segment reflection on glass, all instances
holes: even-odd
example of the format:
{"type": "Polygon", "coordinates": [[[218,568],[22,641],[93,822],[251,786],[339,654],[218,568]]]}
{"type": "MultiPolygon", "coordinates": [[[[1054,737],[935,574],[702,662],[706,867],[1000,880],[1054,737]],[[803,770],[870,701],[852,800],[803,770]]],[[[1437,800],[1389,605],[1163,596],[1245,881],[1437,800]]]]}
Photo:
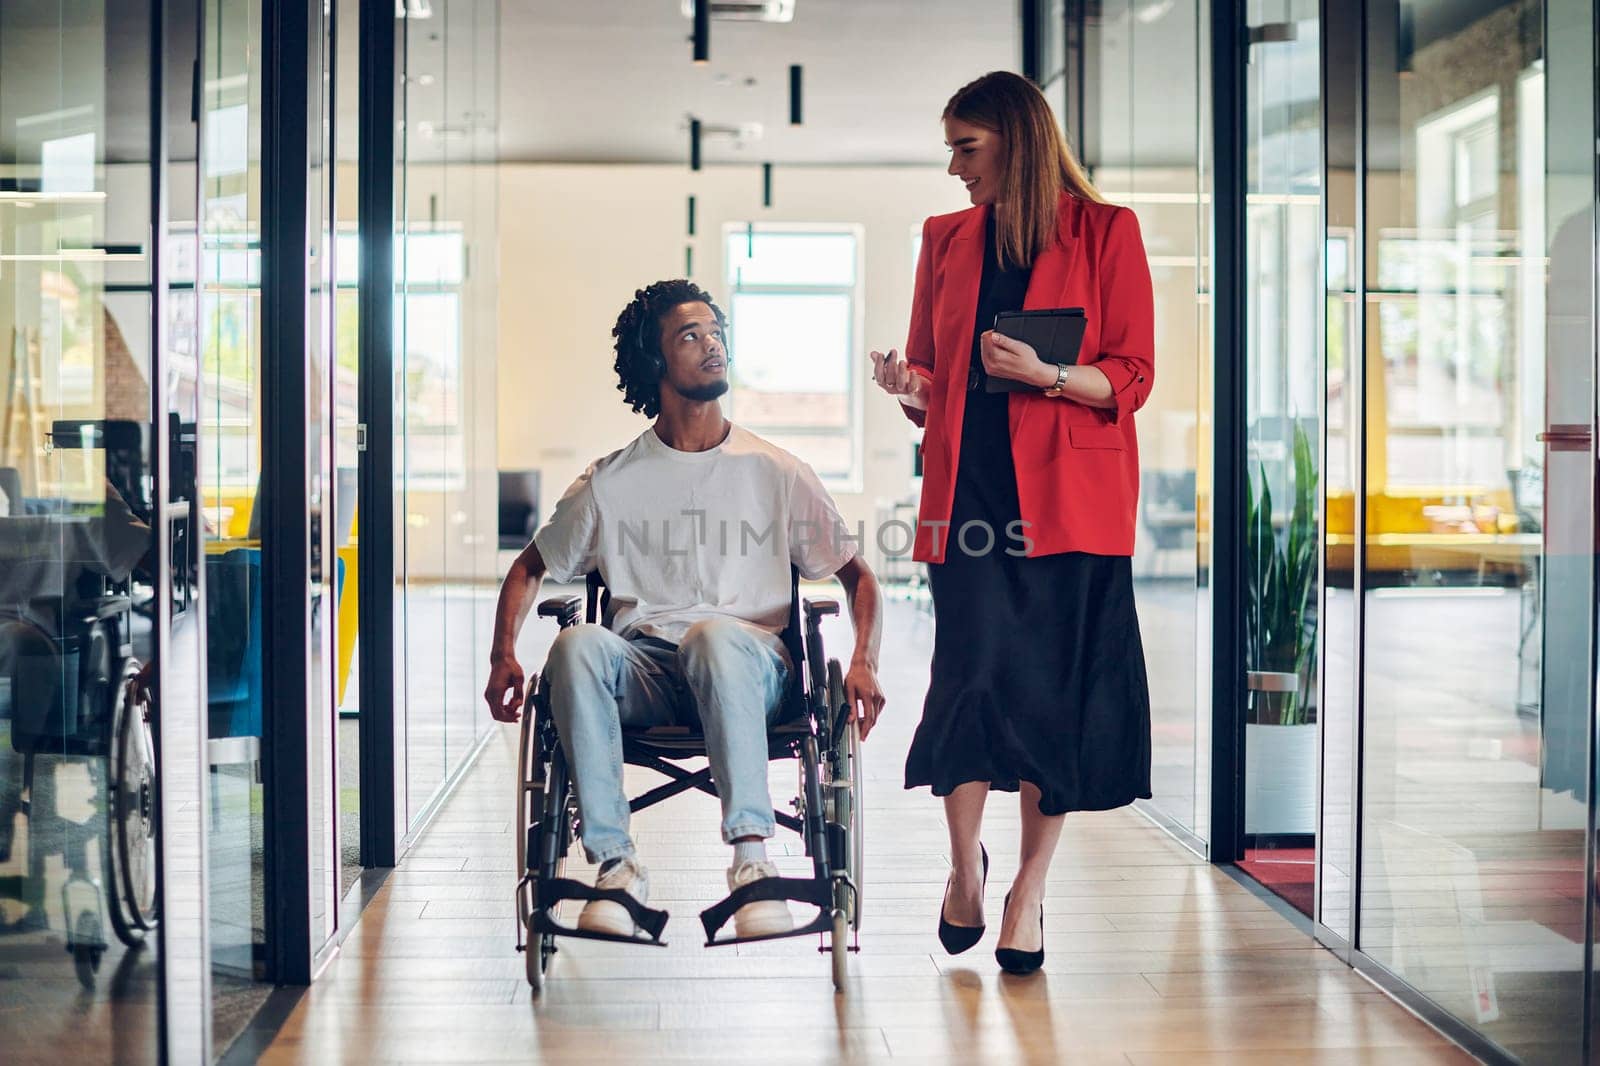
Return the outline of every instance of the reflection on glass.
{"type": "Polygon", "coordinates": [[[1319,32],[1317,0],[1254,0],[1246,10],[1249,25],[1277,24],[1281,30],[1250,46],[1246,88],[1246,525],[1243,594],[1248,699],[1241,711],[1245,717],[1245,870],[1307,915],[1314,911],[1318,692],[1317,662],[1321,470],[1321,300],[1319,236],[1322,224],[1319,32]]]}
{"type": "Polygon", "coordinates": [[[1045,0],[1035,5],[1035,38],[1038,50],[1038,69],[1035,80],[1044,87],[1064,73],[1066,62],[1066,0],[1045,0]]]}
{"type": "Polygon", "coordinates": [[[164,405],[166,518],[155,522],[163,594],[156,618],[165,610],[160,703],[161,834],[165,855],[163,956],[167,1062],[204,1062],[210,1025],[209,967],[203,901],[205,871],[195,856],[204,843],[206,778],[203,742],[206,719],[203,592],[202,512],[196,462],[201,378],[198,312],[200,130],[192,99],[192,74],[199,55],[202,0],[166,5],[164,58],[168,77],[165,122],[168,228],[164,245],[165,297],[162,382],[155,393],[164,405]]]}
{"type": "Polygon", "coordinates": [[[1542,14],[1580,41],[1593,40],[1587,4],[1453,4],[1405,0],[1397,20],[1368,17],[1368,54],[1399,57],[1369,68],[1366,195],[1368,317],[1365,702],[1361,946],[1438,1003],[1525,1061],[1576,1062],[1581,1049],[1588,748],[1593,592],[1593,237],[1593,114],[1593,59],[1589,45],[1547,52],[1542,14]],[[1582,298],[1563,307],[1569,283],[1582,298]]]}
{"type": "Polygon", "coordinates": [[[494,594],[496,529],[494,240],[496,197],[492,169],[498,4],[446,0],[434,4],[430,20],[405,20],[403,53],[405,114],[397,188],[404,192],[394,254],[398,285],[395,334],[404,400],[394,447],[404,483],[397,511],[405,520],[396,530],[403,566],[401,646],[404,666],[396,688],[403,696],[407,827],[414,827],[486,733],[487,718],[477,697],[487,648],[484,626],[494,594]]]}
{"type": "Polygon", "coordinates": [[[1319,714],[1322,736],[1322,811],[1317,829],[1319,852],[1317,920],[1346,941],[1353,938],[1352,915],[1355,868],[1355,722],[1358,685],[1355,658],[1357,636],[1354,588],[1354,547],[1357,491],[1354,475],[1359,465],[1356,403],[1360,387],[1354,236],[1353,128],[1329,132],[1326,249],[1325,375],[1326,407],[1323,536],[1324,586],[1319,623],[1323,659],[1319,714]]]}
{"type": "Polygon", "coordinates": [[[156,882],[159,851],[155,804],[157,739],[149,706],[155,673],[158,491],[153,469],[151,215],[149,8],[37,2],[0,4],[0,382],[6,390],[0,397],[0,967],[17,994],[0,1021],[0,1054],[30,1060],[157,1062],[156,882]]]}
{"type": "Polygon", "coordinates": [[[202,56],[202,100],[205,134],[201,183],[200,313],[202,397],[198,473],[205,538],[207,717],[205,822],[208,829],[208,914],[212,965],[214,1049],[220,1055],[265,997],[265,924],[264,788],[261,777],[263,631],[259,500],[261,460],[260,48],[262,11],[254,0],[208,0],[202,56]]]}
{"type": "Polygon", "coordinates": [[[358,312],[359,240],[356,231],[359,126],[349,118],[358,113],[359,4],[343,2],[333,5],[331,42],[334,187],[331,215],[335,230],[323,244],[332,247],[333,288],[331,357],[324,377],[331,381],[334,480],[329,545],[332,561],[335,631],[332,705],[336,732],[335,752],[338,805],[338,898],[343,899],[361,874],[359,703],[359,628],[357,470],[360,448],[358,312]]]}
{"type": "Polygon", "coordinates": [[[1135,587],[1151,681],[1153,805],[1184,829],[1204,839],[1209,791],[1205,772],[1209,742],[1205,723],[1209,656],[1202,624],[1209,548],[1203,504],[1209,495],[1209,455],[1203,443],[1209,430],[1209,319],[1206,303],[1202,196],[1209,191],[1202,150],[1206,115],[1187,112],[1175,122],[1174,85],[1191,101],[1207,97],[1200,58],[1206,49],[1205,20],[1197,9],[1109,0],[1087,39],[1097,80],[1089,89],[1087,127],[1093,132],[1084,159],[1105,199],[1131,207],[1138,216],[1151,266],[1155,300],[1157,367],[1154,392],[1138,417],[1141,468],[1140,517],[1134,562],[1135,587]],[[1164,77],[1151,79],[1147,73],[1158,68],[1164,77]]]}
{"type": "Polygon", "coordinates": [[[335,172],[330,134],[333,127],[329,89],[334,73],[333,54],[329,46],[334,4],[316,5],[309,42],[306,128],[309,169],[307,177],[308,250],[306,334],[307,381],[306,446],[308,468],[310,594],[308,778],[310,823],[310,915],[311,949],[315,956],[336,934],[340,883],[336,752],[338,720],[335,687],[336,659],[334,647],[338,566],[335,551],[335,517],[342,504],[333,465],[333,403],[336,293],[333,203],[335,172]]]}

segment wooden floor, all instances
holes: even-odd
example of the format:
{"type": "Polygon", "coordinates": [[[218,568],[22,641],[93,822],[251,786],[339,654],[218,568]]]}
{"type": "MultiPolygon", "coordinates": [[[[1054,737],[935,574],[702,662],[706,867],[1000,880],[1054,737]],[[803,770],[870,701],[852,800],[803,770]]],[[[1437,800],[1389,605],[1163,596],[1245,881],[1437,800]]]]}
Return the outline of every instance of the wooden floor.
{"type": "MultiPolygon", "coordinates": [[[[990,934],[963,957],[945,956],[933,933],[948,865],[941,807],[924,792],[905,793],[898,780],[926,676],[926,661],[907,645],[885,648],[886,721],[868,745],[868,865],[861,946],[847,991],[835,995],[815,938],[709,950],[701,942],[696,912],[724,894],[729,851],[716,838],[717,808],[709,797],[681,797],[635,818],[635,835],[652,876],[652,903],[671,910],[667,949],[564,940],[542,998],[531,999],[512,940],[514,729],[496,735],[454,797],[369,906],[327,973],[308,991],[263,1059],[266,1063],[582,1062],[591,1061],[1025,1063],[1121,1064],[1448,1063],[1473,1061],[1379,993],[1231,879],[1209,867],[1130,810],[1070,817],[1048,889],[1045,970],[1025,980],[999,976],[992,954],[1008,874],[1016,868],[1016,798],[993,796],[984,835],[994,863],[987,895],[990,934]]],[[[779,865],[798,875],[809,870],[796,839],[779,837],[779,865]]],[[[795,791],[793,764],[774,764],[773,792],[781,807],[795,791]]],[[[629,770],[634,792],[652,782],[648,772],[629,770]]],[[[591,871],[575,853],[569,873],[586,877],[591,871]]],[[[844,632],[828,636],[835,653],[848,647],[844,632]]]]}

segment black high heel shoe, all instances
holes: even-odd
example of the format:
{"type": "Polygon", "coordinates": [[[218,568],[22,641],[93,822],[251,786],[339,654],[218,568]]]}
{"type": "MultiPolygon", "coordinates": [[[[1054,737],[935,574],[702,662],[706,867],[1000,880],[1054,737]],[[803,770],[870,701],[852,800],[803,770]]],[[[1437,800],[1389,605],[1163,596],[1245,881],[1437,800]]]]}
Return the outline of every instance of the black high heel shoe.
{"type": "MultiPolygon", "coordinates": [[[[1016,949],[997,947],[994,954],[997,962],[1004,971],[1014,975],[1023,976],[1031,974],[1042,967],[1045,955],[1042,944],[1044,927],[1043,918],[1043,909],[1041,904],[1039,912],[1041,948],[1036,951],[1024,951],[1016,949]]],[[[1005,901],[1005,909],[1009,908],[1010,893],[1008,892],[1005,901]]]]}
{"type": "MultiPolygon", "coordinates": [[[[959,954],[968,950],[981,940],[986,930],[986,925],[970,926],[958,926],[947,921],[944,916],[944,901],[942,899],[938,929],[939,940],[949,954],[959,954]]],[[[983,870],[983,886],[986,887],[989,859],[985,848],[980,842],[983,870]]],[[[983,892],[980,889],[980,906],[983,892]]],[[[948,881],[945,896],[948,897],[948,881]]]]}

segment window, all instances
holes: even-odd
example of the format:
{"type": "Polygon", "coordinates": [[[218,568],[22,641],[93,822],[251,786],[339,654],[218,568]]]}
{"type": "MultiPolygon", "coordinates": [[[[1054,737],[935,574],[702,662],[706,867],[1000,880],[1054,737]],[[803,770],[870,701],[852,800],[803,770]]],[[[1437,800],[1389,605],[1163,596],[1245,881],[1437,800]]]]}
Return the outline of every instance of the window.
{"type": "MultiPolygon", "coordinates": [[[[432,229],[411,228],[396,249],[396,273],[405,278],[404,296],[396,301],[394,336],[403,346],[408,478],[413,486],[454,487],[461,484],[466,474],[462,396],[462,349],[461,292],[465,279],[466,250],[463,231],[450,224],[438,224],[432,229]]],[[[342,233],[338,239],[337,263],[340,312],[336,349],[336,403],[347,409],[350,423],[354,424],[358,354],[355,307],[359,268],[359,239],[355,233],[342,233]]]]}
{"type": "Polygon", "coordinates": [[[828,487],[861,492],[860,377],[858,362],[860,228],[855,226],[769,226],[729,224],[725,232],[732,366],[730,416],[748,429],[790,451],[812,466],[828,487]]]}
{"type": "MultiPolygon", "coordinates": [[[[1536,410],[1543,384],[1534,378],[1544,345],[1538,320],[1518,334],[1520,264],[1529,219],[1518,220],[1501,190],[1501,98],[1496,88],[1421,119],[1415,130],[1416,226],[1379,227],[1377,238],[1377,307],[1384,358],[1387,484],[1457,490],[1501,484],[1521,453],[1510,445],[1522,436],[1518,404],[1523,390],[1534,385],[1536,410]]],[[[1538,188],[1536,172],[1518,175],[1528,188],[1538,188]]]]}

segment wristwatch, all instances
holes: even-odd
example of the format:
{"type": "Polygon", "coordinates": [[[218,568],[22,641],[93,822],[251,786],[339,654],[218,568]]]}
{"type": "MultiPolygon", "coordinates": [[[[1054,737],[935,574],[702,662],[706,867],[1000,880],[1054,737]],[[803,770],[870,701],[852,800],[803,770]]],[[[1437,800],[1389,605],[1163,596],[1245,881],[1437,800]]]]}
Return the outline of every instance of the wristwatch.
{"type": "Polygon", "coordinates": [[[1044,396],[1057,397],[1062,395],[1067,378],[1069,369],[1069,364],[1058,364],[1058,373],[1054,385],[1044,390],[1044,396]]]}

